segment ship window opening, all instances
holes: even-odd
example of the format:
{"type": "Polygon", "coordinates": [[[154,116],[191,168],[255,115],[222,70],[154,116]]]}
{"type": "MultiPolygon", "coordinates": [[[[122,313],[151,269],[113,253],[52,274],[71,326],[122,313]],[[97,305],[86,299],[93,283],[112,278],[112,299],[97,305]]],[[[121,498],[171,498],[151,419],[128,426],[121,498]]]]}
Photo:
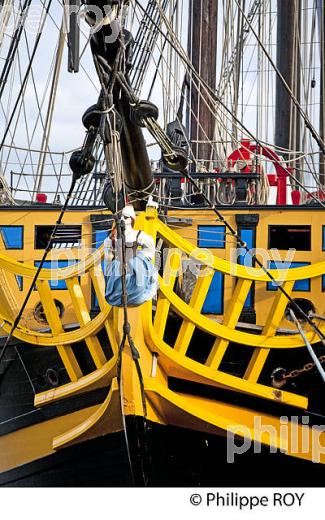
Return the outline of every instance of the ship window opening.
{"type": "MultiPolygon", "coordinates": [[[[270,261],[268,264],[268,269],[288,269],[302,267],[306,266],[311,264],[308,262],[283,262],[279,263],[279,262],[270,261]]],[[[293,291],[299,291],[306,292],[310,291],[310,279],[304,279],[298,280],[294,283],[293,291]]],[[[274,291],[278,289],[277,283],[272,281],[273,282],[267,282],[267,290],[274,291]]]]}
{"type": "MultiPolygon", "coordinates": [[[[35,320],[43,324],[48,324],[47,320],[43,306],[41,302],[39,302],[35,307],[33,313],[35,320]]],[[[58,312],[59,317],[62,318],[64,313],[64,306],[60,300],[54,299],[54,302],[58,312]]]]}
{"type": "MultiPolygon", "coordinates": [[[[24,280],[22,276],[20,275],[15,274],[15,278],[18,286],[19,291],[23,291],[24,285],[24,280]]],[[[23,263],[23,261],[19,260],[18,261],[18,262],[23,263]]]]}
{"type": "Polygon", "coordinates": [[[6,225],[4,226],[0,226],[0,233],[6,250],[7,249],[23,249],[23,234],[24,229],[23,226],[6,225]]]}
{"type": "MultiPolygon", "coordinates": [[[[81,225],[60,225],[57,230],[54,238],[52,244],[52,248],[58,248],[79,247],[81,244],[82,233],[82,229],[81,225]]],[[[48,243],[54,228],[54,226],[38,225],[40,226],[35,226],[35,249],[45,249],[48,243]]]]}
{"type": "Polygon", "coordinates": [[[198,246],[202,248],[221,249],[225,248],[225,226],[204,225],[200,226],[199,224],[198,229],[198,246]]]}
{"type": "MultiPolygon", "coordinates": [[[[67,288],[66,283],[64,279],[60,279],[55,276],[55,269],[65,268],[71,266],[76,263],[76,260],[46,260],[43,264],[43,269],[54,269],[53,277],[49,283],[51,290],[66,290],[67,288]]],[[[34,266],[39,267],[41,261],[34,261],[34,266]]]]}
{"type": "Polygon", "coordinates": [[[23,291],[23,277],[19,275],[15,275],[15,277],[19,290],[19,291],[23,291]]]}
{"type": "Polygon", "coordinates": [[[300,251],[311,251],[311,226],[297,225],[270,225],[269,228],[269,243],[268,248],[271,249],[287,250],[291,248],[300,251]]]}
{"type": "Polygon", "coordinates": [[[95,232],[95,238],[94,242],[96,242],[93,244],[96,249],[100,247],[108,236],[109,235],[109,231],[108,230],[96,229],[95,232]]]}
{"type": "Polygon", "coordinates": [[[311,301],[307,299],[303,298],[294,298],[293,301],[298,305],[302,312],[300,312],[295,308],[294,307],[291,302],[289,302],[286,308],[285,312],[285,316],[288,321],[293,321],[290,312],[291,309],[295,314],[298,320],[302,321],[306,321],[304,314],[308,316],[310,312],[311,313],[315,313],[315,307],[311,301]]]}
{"type": "Polygon", "coordinates": [[[216,271],[213,277],[206,297],[202,309],[202,314],[223,314],[224,298],[224,276],[220,271],[216,271]]]}

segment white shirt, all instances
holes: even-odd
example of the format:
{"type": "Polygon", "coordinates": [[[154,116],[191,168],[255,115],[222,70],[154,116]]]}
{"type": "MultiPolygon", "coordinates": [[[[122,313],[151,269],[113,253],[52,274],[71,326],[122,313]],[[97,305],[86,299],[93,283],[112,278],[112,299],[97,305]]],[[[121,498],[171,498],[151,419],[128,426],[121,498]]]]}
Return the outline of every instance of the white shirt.
{"type": "MultiPolygon", "coordinates": [[[[125,232],[125,239],[127,243],[133,243],[137,241],[138,245],[142,248],[142,253],[150,260],[154,259],[155,253],[155,245],[154,241],[152,237],[146,233],[142,231],[134,230],[131,225],[126,225],[125,232]]],[[[107,237],[104,242],[104,249],[105,259],[107,262],[111,261],[112,241],[110,237],[107,237]]]]}

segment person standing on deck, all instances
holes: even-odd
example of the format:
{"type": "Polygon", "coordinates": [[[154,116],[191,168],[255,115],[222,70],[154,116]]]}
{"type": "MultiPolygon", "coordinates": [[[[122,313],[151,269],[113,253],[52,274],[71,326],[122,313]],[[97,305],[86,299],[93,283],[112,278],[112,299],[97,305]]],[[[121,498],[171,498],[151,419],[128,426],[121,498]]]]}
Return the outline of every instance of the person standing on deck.
{"type": "MultiPolygon", "coordinates": [[[[134,306],[139,305],[153,298],[158,288],[158,273],[152,262],[155,255],[155,246],[153,238],[143,231],[138,231],[133,229],[136,217],[134,209],[132,205],[127,205],[123,208],[121,217],[125,224],[125,242],[126,272],[126,285],[128,306],[134,306]]],[[[121,239],[117,239],[117,229],[114,224],[111,234],[104,242],[106,283],[105,286],[105,296],[108,303],[113,306],[122,306],[122,285],[121,278],[122,248],[121,239]]]]}

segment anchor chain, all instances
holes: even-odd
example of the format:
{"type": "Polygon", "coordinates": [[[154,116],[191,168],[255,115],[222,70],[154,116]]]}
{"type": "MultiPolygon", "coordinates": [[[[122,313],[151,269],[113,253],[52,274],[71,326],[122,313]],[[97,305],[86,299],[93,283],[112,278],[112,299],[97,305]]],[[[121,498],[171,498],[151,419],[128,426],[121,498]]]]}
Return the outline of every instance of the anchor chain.
{"type": "MultiPolygon", "coordinates": [[[[285,385],[287,381],[291,379],[295,379],[301,375],[301,374],[310,372],[315,366],[315,363],[309,362],[304,365],[303,367],[294,369],[289,372],[282,368],[277,368],[272,372],[271,376],[272,386],[276,388],[280,388],[285,385]]],[[[325,355],[321,355],[318,359],[321,364],[325,364],[325,355]]]]}

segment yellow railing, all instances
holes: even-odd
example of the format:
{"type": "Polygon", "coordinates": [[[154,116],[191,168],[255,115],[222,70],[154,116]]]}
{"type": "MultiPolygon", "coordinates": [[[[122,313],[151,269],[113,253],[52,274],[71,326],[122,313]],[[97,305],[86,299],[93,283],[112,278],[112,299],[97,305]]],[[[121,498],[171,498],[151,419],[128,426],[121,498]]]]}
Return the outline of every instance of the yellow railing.
{"type": "MultiPolygon", "coordinates": [[[[257,383],[271,349],[289,349],[303,347],[304,343],[299,334],[279,335],[278,331],[288,302],[286,296],[278,290],[271,293],[273,299],[260,335],[238,330],[237,325],[248,294],[254,282],[269,282],[268,276],[259,269],[247,268],[210,255],[206,255],[176,233],[158,219],[156,210],[151,207],[137,217],[136,228],[142,229],[169,246],[167,260],[160,277],[160,286],[155,313],[152,309],[152,301],[144,304],[141,311],[145,342],[139,349],[149,347],[160,354],[160,360],[167,374],[194,381],[225,387],[302,407],[307,407],[307,398],[257,383]],[[215,271],[234,277],[234,289],[221,323],[203,314],[201,311],[215,271]],[[177,271],[181,266],[184,254],[199,262],[205,270],[205,276],[198,277],[189,304],[182,300],[175,290],[177,271]],[[230,343],[243,345],[253,350],[243,378],[219,370],[230,343]],[[214,341],[205,363],[200,363],[188,357],[188,349],[194,333],[197,328],[213,337],[214,341]],[[183,319],[174,344],[169,346],[164,339],[164,335],[171,308],[183,319]]],[[[66,268],[58,269],[43,269],[37,281],[36,288],[51,332],[42,332],[29,329],[20,324],[15,331],[15,336],[21,340],[39,346],[52,346],[57,348],[71,381],[74,382],[73,392],[77,392],[112,380],[116,369],[118,324],[104,296],[104,276],[101,265],[103,247],[83,261],[66,268]],[[67,292],[79,326],[76,330],[65,331],[49,284],[52,279],[66,280],[67,292]],[[96,369],[93,374],[83,374],[73,350],[73,345],[81,341],[85,342],[96,369]],[[91,318],[82,286],[79,279],[80,275],[86,275],[94,290],[99,306],[99,314],[91,318]],[[97,336],[104,326],[114,355],[108,360],[97,336]]],[[[290,295],[297,280],[319,277],[325,273],[325,262],[288,270],[285,274],[280,270],[269,271],[276,280],[282,279],[285,292],[290,295]]],[[[30,280],[36,272],[35,268],[0,255],[0,267],[3,281],[8,274],[21,276],[30,280]]],[[[9,288],[2,283],[0,314],[4,332],[9,333],[14,316],[13,301],[9,288]]],[[[71,387],[51,390],[51,399],[65,397],[71,387]]],[[[318,341],[318,337],[311,328],[306,334],[311,343],[318,341]]],[[[50,394],[46,392],[37,398],[38,404],[46,401],[50,394]]],[[[323,324],[320,329],[325,333],[325,328],[323,324]]]]}
{"type": "MultiPolygon", "coordinates": [[[[21,324],[15,329],[14,336],[23,341],[39,346],[52,346],[57,348],[71,381],[76,381],[84,376],[73,351],[72,345],[81,341],[85,342],[95,366],[99,369],[108,363],[111,370],[112,359],[107,359],[97,336],[98,332],[105,326],[113,352],[113,359],[117,355],[117,347],[115,337],[111,323],[112,317],[111,307],[107,304],[104,294],[104,275],[101,265],[103,254],[103,246],[83,260],[67,268],[49,269],[42,269],[36,284],[36,288],[45,316],[52,332],[43,332],[29,329],[21,324]],[[65,280],[67,287],[67,298],[69,297],[79,327],[71,331],[65,331],[54,298],[54,293],[50,287],[50,280],[65,280]],[[85,297],[80,283],[79,276],[89,275],[99,306],[99,313],[91,320],[85,297]]],[[[12,295],[9,280],[9,276],[13,274],[28,279],[33,279],[37,268],[0,255],[0,267],[3,281],[0,311],[4,332],[9,333],[14,319],[12,308],[12,295]]]]}
{"type": "MultiPolygon", "coordinates": [[[[288,349],[304,347],[304,341],[298,333],[278,334],[278,330],[284,315],[289,299],[279,290],[272,292],[273,302],[266,311],[267,315],[260,334],[245,332],[236,328],[253,282],[270,282],[270,277],[259,269],[249,268],[206,254],[181,237],[162,222],[153,218],[153,210],[146,218],[146,231],[169,246],[162,275],[159,280],[160,286],[154,317],[151,321],[152,312],[151,301],[145,304],[143,310],[143,323],[147,341],[151,348],[157,352],[169,375],[220,386],[231,388],[303,407],[307,406],[307,398],[257,383],[271,349],[288,349]],[[215,271],[232,276],[235,282],[233,293],[221,322],[204,315],[201,311],[215,271]],[[205,268],[205,276],[198,277],[189,303],[185,302],[174,290],[178,270],[184,258],[184,254],[198,262],[205,268]],[[253,350],[245,373],[242,378],[224,372],[219,369],[230,343],[243,345],[253,350]],[[196,327],[216,339],[204,364],[196,362],[187,355],[188,349],[196,327]],[[163,338],[171,308],[183,319],[173,345],[168,345],[163,338]]],[[[289,269],[286,273],[280,270],[269,270],[274,280],[281,280],[286,294],[291,295],[294,285],[297,280],[319,277],[325,273],[325,261],[309,266],[289,269]]],[[[311,343],[319,341],[319,337],[311,328],[306,335],[311,343]]],[[[322,324],[319,329],[325,334],[325,328],[322,324]]]]}

